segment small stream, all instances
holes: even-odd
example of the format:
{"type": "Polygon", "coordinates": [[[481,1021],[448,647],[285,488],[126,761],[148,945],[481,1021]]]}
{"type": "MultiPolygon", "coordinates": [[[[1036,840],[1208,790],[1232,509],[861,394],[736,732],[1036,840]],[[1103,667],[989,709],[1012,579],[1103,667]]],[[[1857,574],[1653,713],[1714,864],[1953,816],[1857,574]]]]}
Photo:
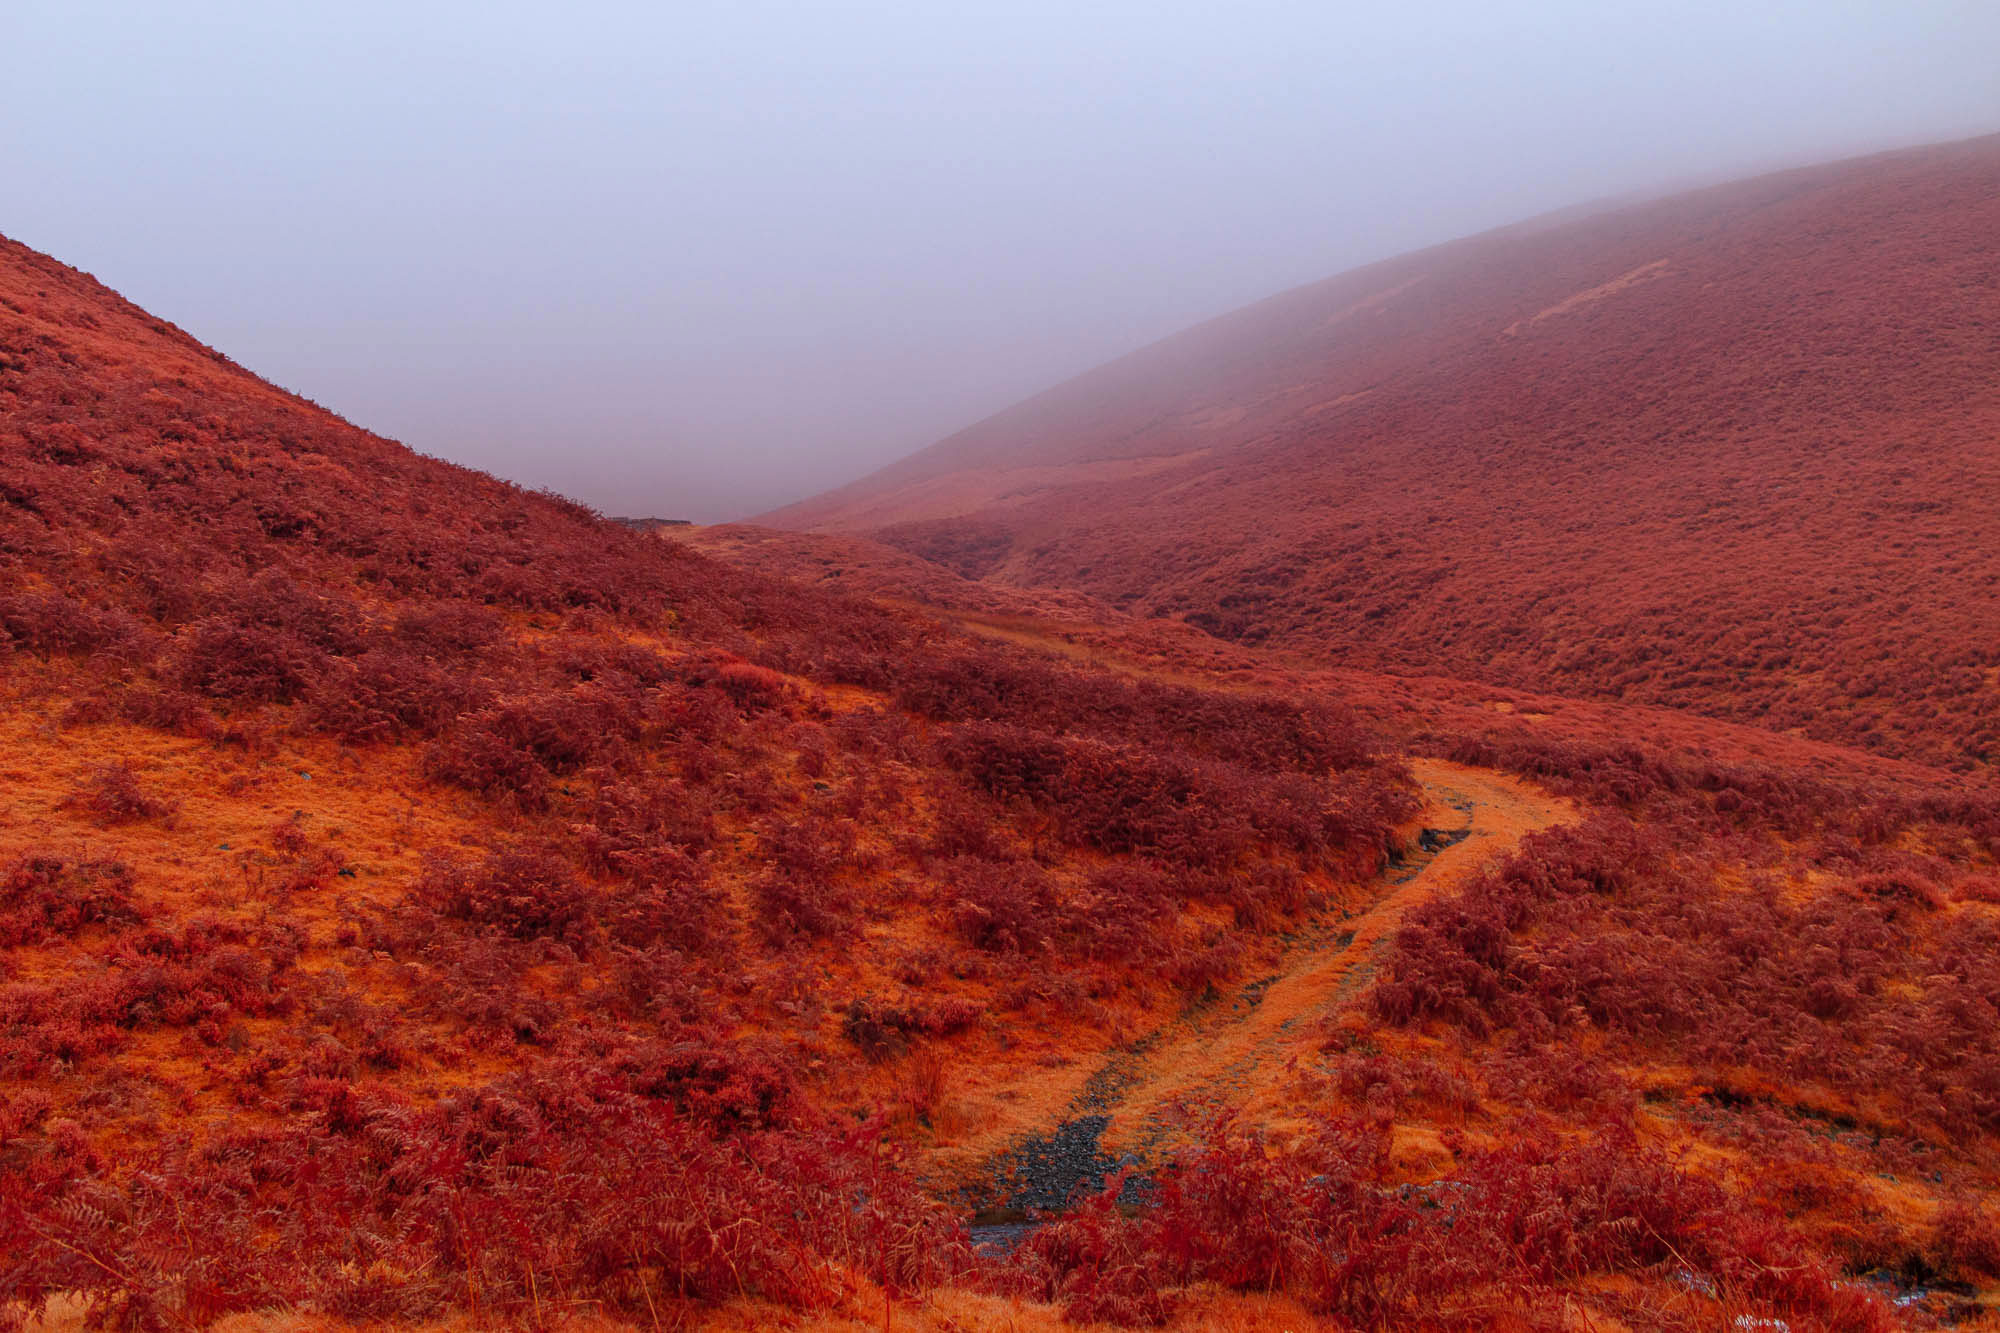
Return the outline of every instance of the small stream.
{"type": "Polygon", "coordinates": [[[1011,1253],[1042,1224],[1034,1221],[1023,1221],[969,1226],[967,1232],[975,1252],[986,1257],[1003,1258],[1011,1253]]]}

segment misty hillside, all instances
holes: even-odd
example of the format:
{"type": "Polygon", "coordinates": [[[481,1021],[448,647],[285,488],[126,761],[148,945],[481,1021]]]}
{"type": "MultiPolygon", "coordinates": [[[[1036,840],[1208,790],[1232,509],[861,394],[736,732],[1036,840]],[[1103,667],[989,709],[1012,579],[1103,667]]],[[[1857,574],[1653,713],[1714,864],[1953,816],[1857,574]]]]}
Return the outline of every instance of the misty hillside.
{"type": "Polygon", "coordinates": [[[525,1311],[551,1281],[631,1315],[654,1298],[697,1302],[747,1290],[797,1305],[823,1298],[831,1264],[883,1281],[936,1281],[971,1264],[955,1221],[880,1149],[880,1123],[930,1116],[941,1075],[909,1071],[912,1045],[943,1040],[979,1074],[951,1080],[989,1138],[1020,1131],[1016,1082],[1050,1082],[1040,1058],[1056,1034],[1086,1053],[1118,1027],[1272,956],[1274,932],[1352,894],[1400,843],[1421,802],[1412,778],[1340,700],[1160,683],[961,636],[926,618],[736,570],[567,503],[415,454],[271,387],[68,267],[0,241],[0,672],[6,786],[0,801],[0,1323],[65,1290],[138,1327],[300,1303],[347,1318],[429,1317],[476,1289],[486,1306],[525,1311]],[[689,1208],[759,1229],[684,1253],[689,1208]]]}
{"type": "MultiPolygon", "coordinates": [[[[1041,558],[1002,526],[930,529],[929,559],[864,539],[732,529],[646,533],[371,436],[253,376],[69,267],[0,243],[0,1329],[573,1329],[1364,1328],[1897,1330],[1992,1326],[2000,1265],[2000,803],[1975,782],[1920,764],[1666,709],[1312,664],[1061,591],[1000,591],[942,568],[1041,558]]],[[[1090,504],[1156,493],[1130,457],[1104,456],[1090,504]]],[[[1164,549],[1131,508],[1105,511],[1137,568],[1164,549]]],[[[1212,456],[1284,462],[1270,442],[1212,456]]]]}
{"type": "Polygon", "coordinates": [[[1985,138],[1778,174],[1668,199],[1525,224],[1372,266],[1259,303],[1077,378],[852,486],[769,516],[776,526],[867,533],[976,579],[1085,592],[1134,613],[1180,617],[1236,642],[1308,649],[1325,659],[1681,708],[1962,768],[2000,756],[2000,249],[2000,138],[1985,138]]]}
{"type": "Polygon", "coordinates": [[[0,20],[0,589],[0,1333],[2000,1333],[2000,78],[2000,4],[1159,3],[179,6],[27,0],[0,20]]]}

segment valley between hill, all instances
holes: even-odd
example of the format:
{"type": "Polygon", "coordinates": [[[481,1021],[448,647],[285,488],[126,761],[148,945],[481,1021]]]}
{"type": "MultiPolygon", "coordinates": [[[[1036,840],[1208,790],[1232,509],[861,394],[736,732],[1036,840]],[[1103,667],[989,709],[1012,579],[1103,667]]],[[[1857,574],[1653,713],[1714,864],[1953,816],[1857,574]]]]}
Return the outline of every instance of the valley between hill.
{"type": "Polygon", "coordinates": [[[799,532],[871,537],[986,585],[1085,594],[1134,615],[1183,619],[1231,642],[1296,650],[1351,667],[1468,679],[1551,694],[1663,706],[1972,773],[2000,761],[2000,451],[2000,321],[2000,135],[1793,170],[1670,197],[1538,219],[1370,266],[1271,297],[1076,377],[856,483],[759,520],[799,532]]]}
{"type": "Polygon", "coordinates": [[[1446,247],[1269,302],[1036,400],[797,520],[874,535],[728,527],[648,533],[400,447],[283,392],[55,259],[0,242],[0,1328],[1275,1328],[1851,1332],[2000,1327],[2000,800],[1994,789],[1993,317],[1997,140],[1816,169],[1446,247]],[[992,1247],[966,1226],[997,1215],[1027,1229],[992,1247]]]}

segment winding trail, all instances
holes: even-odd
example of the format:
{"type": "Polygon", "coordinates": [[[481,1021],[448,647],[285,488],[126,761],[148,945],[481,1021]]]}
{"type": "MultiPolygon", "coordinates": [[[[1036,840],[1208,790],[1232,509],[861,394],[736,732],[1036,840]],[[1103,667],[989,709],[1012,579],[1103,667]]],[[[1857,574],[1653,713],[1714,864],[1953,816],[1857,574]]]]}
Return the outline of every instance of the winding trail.
{"type": "Polygon", "coordinates": [[[1226,1111],[1251,1124],[1278,1125],[1290,1118],[1291,1064],[1314,1047],[1317,1022],[1362,989],[1375,970],[1394,930],[1412,906],[1452,888],[1514,849],[1526,834],[1575,818],[1575,807],[1507,774],[1431,759],[1413,759],[1409,765],[1429,797],[1418,848],[1391,865],[1373,882],[1381,893],[1362,910],[1328,920],[1292,940],[1276,971],[1169,1019],[1139,1040],[1111,1053],[1083,1083],[1055,1122],[1024,1127],[981,1173],[994,1184],[983,1202],[1009,1207],[1049,1207],[1123,1163],[1143,1163],[1180,1144],[1189,1130],[1226,1111]]]}
{"type": "Polygon", "coordinates": [[[1573,817],[1575,809],[1508,775],[1435,760],[1413,760],[1410,765],[1431,799],[1424,821],[1429,848],[1411,853],[1376,880],[1386,891],[1367,910],[1289,951],[1277,974],[1247,986],[1228,1002],[1185,1015],[1161,1028],[1152,1047],[1134,1064],[1131,1084],[1111,1114],[1103,1139],[1111,1149],[1147,1154],[1174,1141],[1178,1124],[1231,1108],[1258,1122],[1284,1114],[1290,1061],[1311,1045],[1314,1024],[1366,985],[1406,911],[1510,853],[1526,834],[1573,817]]]}

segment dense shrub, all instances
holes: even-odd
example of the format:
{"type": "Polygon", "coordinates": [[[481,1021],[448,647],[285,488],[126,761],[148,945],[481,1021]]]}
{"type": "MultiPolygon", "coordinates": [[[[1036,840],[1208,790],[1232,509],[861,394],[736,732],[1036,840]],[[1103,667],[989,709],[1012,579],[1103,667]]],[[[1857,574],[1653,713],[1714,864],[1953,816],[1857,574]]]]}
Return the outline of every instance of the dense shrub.
{"type": "Polygon", "coordinates": [[[1937,1272],[1958,1281],[1990,1280],[2000,1276],[2000,1216],[1969,1198],[1949,1198],[1940,1209],[1933,1223],[1925,1259],[1937,1272]]]}
{"type": "Polygon", "coordinates": [[[431,658],[449,659],[477,654],[490,659],[490,650],[507,638],[504,619],[489,607],[460,600],[445,601],[413,601],[397,611],[393,627],[393,637],[412,651],[431,658]]]}
{"type": "Polygon", "coordinates": [[[1801,897],[1769,883],[1724,888],[1715,865],[1676,857],[1663,834],[1603,815],[1581,825],[1534,835],[1501,868],[1409,913],[1371,998],[1375,1014],[1391,1024],[1447,1023],[1476,1038],[1506,1028],[1541,1044],[1589,1027],[1717,1072],[1749,1066],[1894,1107],[1899,1118],[1953,1132],[2000,1128],[2000,924],[1979,918],[1939,922],[1931,881],[1906,875],[1867,876],[1801,897]]]}
{"type": "Polygon", "coordinates": [[[931,830],[920,850],[931,858],[971,857],[992,860],[1003,859],[1009,852],[1008,831],[999,809],[991,802],[952,783],[931,793],[931,830]]]}
{"type": "Polygon", "coordinates": [[[729,662],[720,666],[716,673],[716,685],[743,707],[768,707],[782,701],[789,690],[784,677],[772,670],[747,662],[729,662]]]}
{"type": "Polygon", "coordinates": [[[65,804],[83,811],[102,824],[111,825],[167,817],[177,808],[173,801],[150,793],[143,787],[135,770],[126,761],[97,766],[83,785],[66,800],[65,804]]]}
{"type": "Polygon", "coordinates": [[[944,864],[937,869],[955,930],[972,947],[992,953],[1033,953],[1048,950],[1071,928],[1047,874],[1031,862],[1001,862],[963,857],[944,864]]]}
{"type": "Polygon", "coordinates": [[[2000,799],[1986,792],[1933,787],[1899,788],[1853,779],[1840,779],[1754,761],[1727,761],[1623,741],[1561,739],[1527,728],[1479,735],[1423,738],[1419,745],[1464,763],[1500,768],[1532,777],[1553,790],[1598,804],[1628,807],[1658,819],[1684,821],[1699,816],[1702,823],[1728,828],[1772,830],[1793,836],[1818,835],[1828,844],[1859,850],[1886,846],[1905,831],[1933,828],[1990,856],[2000,855],[2000,799]]]}
{"type": "Polygon", "coordinates": [[[0,890],[4,890],[4,905],[0,905],[0,948],[37,944],[50,939],[72,937],[88,926],[121,927],[139,923],[143,916],[133,897],[134,875],[126,863],[105,859],[28,855],[15,860],[0,876],[0,890]]]}
{"type": "Polygon", "coordinates": [[[594,895],[579,881],[569,861],[540,849],[516,848],[492,852],[476,863],[435,853],[427,858],[422,876],[410,890],[412,904],[450,921],[461,922],[517,940],[558,940],[578,947],[586,943],[593,921],[594,895]]]}
{"type": "Polygon", "coordinates": [[[854,928],[852,896],[843,886],[810,871],[771,866],[755,875],[750,886],[755,915],[753,924],[766,943],[776,948],[801,939],[828,939],[848,935],[854,928]]]}
{"type": "Polygon", "coordinates": [[[0,593],[0,649],[9,646],[44,654],[72,654],[108,651],[123,655],[138,651],[147,639],[142,626],[132,617],[114,609],[100,608],[57,591],[0,593]]]}
{"type": "Polygon", "coordinates": [[[552,777],[566,776],[615,751],[638,735],[645,723],[645,704],[636,692],[597,682],[565,690],[544,691],[498,704],[464,718],[426,752],[426,771],[432,778],[490,796],[511,798],[524,809],[540,809],[549,802],[552,777]]]}
{"type": "Polygon", "coordinates": [[[694,853],[712,846],[717,838],[711,799],[676,779],[667,781],[606,781],[597,786],[588,809],[588,821],[571,828],[586,864],[597,874],[616,873],[620,855],[666,846],[694,853]]]}
{"type": "Polygon", "coordinates": [[[599,891],[596,912],[599,925],[608,937],[624,945],[642,948],[667,945],[694,957],[715,960],[728,948],[729,919],[725,892],[711,880],[704,863],[669,845],[615,852],[609,857],[617,875],[613,882],[599,891]]]}
{"type": "Polygon", "coordinates": [[[503,731],[477,719],[462,722],[454,732],[429,746],[423,754],[423,771],[427,777],[495,799],[508,801],[528,812],[546,809],[552,793],[551,773],[534,753],[514,743],[503,731]]]}
{"type": "Polygon", "coordinates": [[[1574,1310],[1577,1297],[1567,1284],[1601,1274],[1682,1274],[1705,1282],[1721,1301],[1710,1316],[1726,1322],[1729,1305],[1856,1331],[1893,1328],[1887,1308],[1875,1297],[1842,1282],[1776,1219],[1741,1207],[1715,1185],[1676,1168],[1658,1153],[1616,1138],[1577,1143],[1532,1133],[1503,1148],[1463,1155],[1456,1171],[1418,1188],[1388,1188],[1386,1131],[1327,1120],[1301,1149],[1277,1154],[1257,1138],[1217,1136],[1161,1174],[1150,1203],[1129,1215],[1117,1208],[1118,1188],[1032,1236],[1024,1269],[1033,1295],[1062,1302],[1071,1319],[1166,1323],[1191,1284],[1210,1281],[1234,1289],[1284,1292],[1345,1325],[1376,1329],[1476,1322],[1496,1298],[1514,1312],[1574,1310]]]}
{"type": "Polygon", "coordinates": [[[940,747],[940,757],[992,797],[1025,803],[1047,814],[1064,840],[1111,854],[1143,854],[1202,868],[1221,869],[1273,848],[1317,863],[1331,858],[1343,863],[1358,855],[1370,870],[1384,852],[1387,826],[1412,808],[1408,793],[1375,781],[1373,769],[1360,774],[1358,810],[1332,785],[1293,774],[1268,775],[1211,762],[1092,739],[1075,739],[1007,724],[977,723],[954,728],[940,747]]]}
{"type": "Polygon", "coordinates": [[[1319,775],[1360,766],[1370,760],[1371,742],[1350,710],[1332,703],[1200,689],[1065,665],[1026,651],[985,645],[901,661],[893,672],[897,702],[905,709],[940,721],[1005,723],[1034,729],[1059,730],[1133,744],[1184,749],[1204,757],[1261,771],[1296,771],[1319,775]]]}
{"type": "Polygon", "coordinates": [[[176,679],[184,687],[211,698],[234,701],[290,703],[300,698],[325,663],[325,654],[306,642],[284,631],[212,617],[191,626],[180,635],[176,679]]]}
{"type": "Polygon", "coordinates": [[[350,655],[360,650],[363,643],[363,618],[358,607],[346,595],[310,584],[302,584],[281,569],[269,569],[220,590],[215,599],[225,616],[240,627],[268,629],[326,655],[350,655]]]}
{"type": "MultiPolygon", "coordinates": [[[[60,978],[12,983],[0,988],[0,1069],[20,1077],[39,1076],[59,1061],[78,1062],[118,1048],[132,1031],[155,1028],[196,1028],[206,1041],[219,1041],[227,1024],[237,1016],[257,1017],[283,1012],[290,1002],[284,985],[301,951],[302,935],[297,929],[244,924],[200,917],[173,927],[136,925],[111,937],[104,951],[60,978]]],[[[87,909],[102,920],[122,919],[126,910],[115,899],[87,909]]]]}
{"type": "Polygon", "coordinates": [[[966,1000],[948,999],[929,1004],[894,1004],[867,997],[857,997],[846,1006],[841,1030],[870,1061],[879,1061],[906,1053],[912,1037],[948,1037],[975,1025],[982,1010],[966,1000]]]}
{"type": "Polygon", "coordinates": [[[216,720],[199,697],[187,689],[171,686],[135,685],[120,692],[116,699],[116,712],[126,721],[164,731],[202,738],[212,735],[217,729],[216,720]]]}
{"type": "Polygon", "coordinates": [[[1183,887],[1167,869],[1155,861],[1123,860],[1108,864],[1092,874],[1087,889],[1075,905],[1075,918],[1080,935],[1080,947],[1085,956],[1116,961],[1140,961],[1157,957],[1171,947],[1170,922],[1181,906],[1183,887]]]}
{"type": "Polygon", "coordinates": [[[462,669],[440,666],[405,649],[377,647],[333,666],[315,683],[307,700],[305,719],[308,726],[350,742],[393,741],[436,735],[461,714],[484,706],[487,689],[475,678],[469,678],[462,669]]]}
{"type": "Polygon", "coordinates": [[[55,1292],[74,1292],[126,1324],[209,1322],[229,1312],[306,1304],[343,1320],[423,1319],[460,1305],[469,1318],[539,1323],[559,1300],[584,1293],[604,1312],[629,1321],[653,1320],[692,1302],[752,1296],[796,1308],[821,1308],[835,1297],[843,1264],[900,1294],[966,1274],[972,1261],[962,1234],[878,1149],[870,1132],[740,1127],[725,1137],[675,1108],[683,1090],[742,1077],[677,1064],[675,1055],[640,1053],[620,1066],[590,1066],[463,1090],[422,1109],[386,1093],[326,1086],[315,1126],[284,1132],[236,1131],[204,1147],[169,1149],[118,1182],[91,1178],[77,1162],[48,1161],[0,1180],[0,1239],[5,1239],[4,1296],[37,1309],[55,1292]]]}

